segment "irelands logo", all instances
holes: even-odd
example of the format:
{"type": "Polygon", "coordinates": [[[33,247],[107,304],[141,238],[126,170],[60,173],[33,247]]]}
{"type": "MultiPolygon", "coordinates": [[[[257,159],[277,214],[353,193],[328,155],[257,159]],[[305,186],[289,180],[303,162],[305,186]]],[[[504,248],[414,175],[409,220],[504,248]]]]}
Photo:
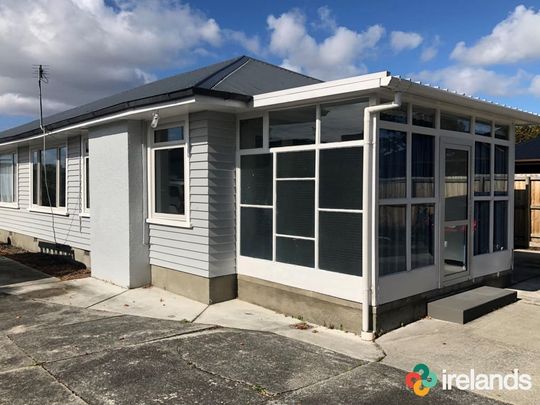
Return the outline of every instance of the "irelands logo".
{"type": "Polygon", "coordinates": [[[405,382],[407,387],[413,390],[416,395],[422,397],[426,396],[429,392],[431,388],[435,387],[438,381],[436,374],[429,369],[428,366],[422,363],[419,363],[414,367],[412,372],[410,372],[406,375],[405,382]]]}

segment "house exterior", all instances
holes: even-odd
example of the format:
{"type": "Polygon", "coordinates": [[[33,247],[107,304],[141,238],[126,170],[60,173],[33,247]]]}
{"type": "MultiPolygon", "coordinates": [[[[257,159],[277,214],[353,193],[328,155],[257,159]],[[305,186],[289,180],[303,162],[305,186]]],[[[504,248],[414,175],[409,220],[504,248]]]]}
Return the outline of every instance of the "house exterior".
{"type": "Polygon", "coordinates": [[[479,284],[505,284],[512,269],[513,225],[514,124],[540,123],[539,116],[396,77],[384,72],[324,82],[245,56],[155,82],[45,119],[46,136],[35,122],[0,133],[0,226],[2,239],[35,250],[40,240],[70,246],[76,257],[92,266],[92,276],[129,288],[152,284],[205,303],[216,303],[237,297],[304,319],[360,333],[366,338],[425,316],[427,300],[479,284]]]}

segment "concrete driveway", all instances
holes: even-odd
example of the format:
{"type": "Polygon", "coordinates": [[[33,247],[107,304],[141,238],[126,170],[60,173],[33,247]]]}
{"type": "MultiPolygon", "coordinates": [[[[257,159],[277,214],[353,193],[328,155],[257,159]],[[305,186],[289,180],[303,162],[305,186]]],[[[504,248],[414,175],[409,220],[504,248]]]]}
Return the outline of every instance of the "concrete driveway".
{"type": "MultiPolygon", "coordinates": [[[[232,304],[243,308],[242,315],[235,321],[230,314],[223,322],[230,324],[238,321],[241,327],[253,326],[260,330],[256,331],[185,321],[136,316],[95,309],[107,290],[104,284],[100,290],[93,282],[80,282],[82,294],[72,283],[65,284],[46,278],[42,274],[5,260],[0,260],[0,402],[12,404],[138,404],[157,403],[202,404],[213,403],[354,404],[361,403],[372,404],[495,404],[499,402],[465,391],[444,391],[437,387],[424,398],[416,397],[404,384],[405,371],[379,361],[373,354],[381,352],[376,344],[362,343],[350,336],[345,341],[341,334],[312,333],[314,329],[294,332],[304,333],[304,338],[288,337],[283,330],[284,317],[251,307],[249,313],[241,303],[232,304]],[[73,305],[56,304],[60,296],[73,301],[73,305]],[[356,342],[357,351],[351,350],[344,342],[356,342]],[[339,352],[325,347],[333,344],[339,352]],[[305,342],[315,339],[316,345],[305,342]]],[[[166,313],[171,313],[175,303],[161,297],[153,309],[145,309],[146,315],[161,308],[166,313]]],[[[116,309],[123,292],[110,291],[109,305],[116,309]]],[[[202,313],[196,317],[219,320],[220,307],[216,312],[202,313]]],[[[140,302],[132,297],[120,307],[130,311],[129,301],[141,306],[140,302]]],[[[194,311],[181,302],[176,304],[180,311],[194,311]]],[[[157,294],[155,290],[149,289],[148,295],[157,294]]]]}

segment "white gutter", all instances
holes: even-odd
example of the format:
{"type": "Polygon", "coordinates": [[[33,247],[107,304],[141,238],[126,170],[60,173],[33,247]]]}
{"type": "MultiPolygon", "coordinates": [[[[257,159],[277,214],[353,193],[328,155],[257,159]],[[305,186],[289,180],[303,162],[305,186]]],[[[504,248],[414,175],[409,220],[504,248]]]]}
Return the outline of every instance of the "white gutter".
{"type": "Polygon", "coordinates": [[[362,324],[361,339],[370,341],[374,340],[375,335],[370,325],[370,312],[372,291],[371,280],[373,268],[372,257],[372,244],[377,244],[373,239],[372,231],[373,217],[376,212],[373,197],[373,190],[376,186],[374,165],[373,167],[376,137],[373,133],[373,126],[374,114],[382,111],[400,107],[401,105],[401,92],[394,92],[394,102],[366,107],[364,110],[364,146],[363,179],[365,187],[363,197],[363,206],[362,271],[363,296],[362,301],[362,324]]]}

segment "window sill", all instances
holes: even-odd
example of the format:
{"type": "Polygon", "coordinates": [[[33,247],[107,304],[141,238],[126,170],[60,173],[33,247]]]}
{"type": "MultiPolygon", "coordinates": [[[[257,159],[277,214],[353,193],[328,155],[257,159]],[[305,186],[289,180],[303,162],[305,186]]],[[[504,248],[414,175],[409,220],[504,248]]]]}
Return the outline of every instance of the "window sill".
{"type": "Polygon", "coordinates": [[[12,203],[0,202],[0,208],[6,208],[15,209],[19,209],[19,204],[15,202],[16,203],[12,203]]]}
{"type": "Polygon", "coordinates": [[[62,216],[70,216],[65,208],[57,208],[53,207],[51,210],[51,207],[33,206],[29,208],[28,207],[27,211],[47,214],[51,214],[62,216]]]}
{"type": "Polygon", "coordinates": [[[81,212],[80,214],[79,212],[79,217],[84,218],[90,218],[90,213],[88,212],[81,212]]]}
{"type": "Polygon", "coordinates": [[[186,228],[191,229],[194,227],[192,227],[190,222],[185,220],[174,220],[158,218],[148,218],[147,217],[146,222],[150,224],[162,225],[181,228],[186,228]]]}

